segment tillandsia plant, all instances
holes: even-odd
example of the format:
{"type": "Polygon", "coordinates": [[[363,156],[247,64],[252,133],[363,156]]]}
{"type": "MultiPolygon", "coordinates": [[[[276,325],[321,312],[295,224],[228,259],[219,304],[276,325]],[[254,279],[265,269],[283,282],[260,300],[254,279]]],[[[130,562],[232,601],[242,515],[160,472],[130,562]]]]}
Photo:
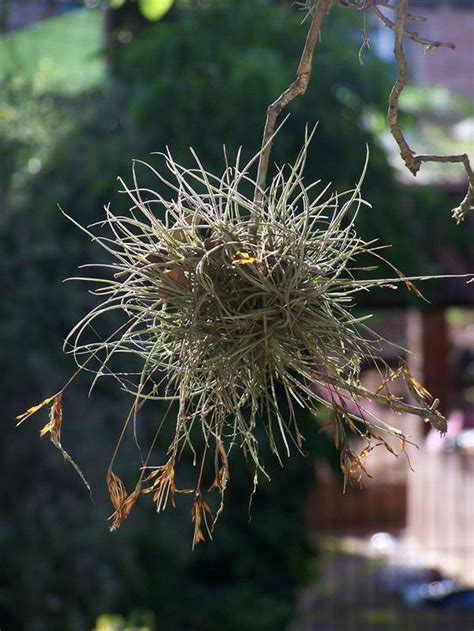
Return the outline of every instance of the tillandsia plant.
{"type": "MultiPolygon", "coordinates": [[[[42,407],[51,406],[50,420],[42,430],[80,473],[80,469],[61,446],[62,396],[77,374],[86,369],[95,373],[93,383],[109,373],[134,397],[108,471],[108,487],[113,508],[111,529],[119,527],[142,493],[150,493],[159,512],[175,501],[177,493],[192,493],[193,546],[211,534],[222,508],[225,491],[230,479],[230,456],[232,449],[242,449],[255,468],[254,485],[267,470],[259,452],[259,424],[264,424],[271,450],[282,462],[292,448],[304,452],[304,438],[299,430],[297,408],[304,408],[320,418],[322,408],[331,410],[329,428],[340,451],[345,481],[359,480],[366,471],[364,460],[377,444],[393,451],[386,437],[396,437],[402,450],[408,437],[376,417],[367,402],[378,402],[396,413],[414,413],[441,432],[446,432],[446,421],[437,409],[439,402],[412,376],[404,362],[393,372],[382,362],[380,339],[354,311],[357,294],[377,287],[396,288],[400,283],[419,294],[412,282],[426,277],[407,278],[383,258],[378,243],[366,241],[356,234],[356,217],[365,202],[361,195],[362,177],[352,190],[337,194],[317,181],[307,185],[302,176],[311,135],[307,135],[294,165],[280,167],[267,187],[268,163],[278,115],[291,100],[305,92],[311,74],[313,53],[326,15],[335,6],[371,11],[395,32],[395,54],[399,76],[390,96],[389,125],[408,167],[415,173],[424,160],[463,162],[469,181],[467,196],[453,215],[460,221],[473,204],[473,174],[467,156],[416,156],[407,145],[397,122],[398,99],[407,79],[401,40],[406,36],[427,46],[426,41],[404,29],[408,0],[400,0],[395,24],[382,13],[379,6],[394,8],[382,1],[323,0],[305,4],[311,23],[295,81],[268,109],[261,150],[248,164],[241,165],[240,155],[220,176],[207,172],[193,151],[196,168],[185,168],[176,163],[169,152],[161,155],[163,169],[135,160],[131,187],[121,182],[131,204],[127,214],[116,214],[106,206],[104,220],[84,230],[113,260],[99,269],[109,275],[84,279],[97,284],[98,305],[73,328],[64,345],[79,365],[76,372],[60,391],[18,417],[19,424],[42,407]],[[134,490],[130,494],[113,469],[125,431],[145,403],[154,400],[169,400],[169,406],[141,463],[134,490]],[[184,451],[192,454],[197,474],[192,488],[178,489],[175,481],[177,465],[184,451]],[[118,310],[125,319],[105,340],[87,337],[99,320],[118,310]],[[361,383],[361,366],[373,365],[380,373],[380,386],[372,392],[361,383]],[[166,461],[155,462],[154,447],[161,439],[162,425],[174,423],[172,440],[160,446],[165,449],[166,461]],[[137,168],[140,163],[157,177],[159,191],[140,185],[137,168]],[[390,392],[390,383],[399,378],[404,380],[415,402],[408,402],[390,392]],[[125,354],[131,356],[131,365],[139,365],[135,373],[115,368],[114,359],[125,354]],[[366,442],[363,450],[356,454],[347,435],[356,434],[366,442]],[[388,277],[374,278],[373,272],[381,262],[391,269],[388,277]],[[208,495],[214,488],[221,495],[217,510],[212,510],[208,495]],[[178,407],[174,421],[167,417],[173,403],[178,407]],[[251,171],[258,160],[256,177],[251,171]]],[[[441,42],[431,42],[429,46],[449,46],[441,42]]]]}
{"type": "MultiPolygon", "coordinates": [[[[366,264],[369,256],[377,263],[384,261],[378,244],[362,240],[354,228],[358,211],[364,204],[358,183],[354,189],[341,194],[331,193],[318,182],[304,185],[303,170],[310,136],[294,164],[280,169],[272,181],[263,206],[241,193],[242,186],[254,185],[248,174],[252,164],[228,166],[220,178],[206,171],[195,154],[197,168],[187,169],[175,163],[169,153],[162,155],[167,176],[149,164],[134,162],[132,188],[121,181],[132,205],[127,215],[117,215],[107,206],[104,221],[83,230],[114,259],[105,268],[110,275],[82,279],[96,283],[100,303],[75,326],[64,343],[81,369],[93,370],[95,378],[111,374],[134,399],[126,423],[133,421],[144,402],[156,399],[177,400],[178,408],[173,439],[166,449],[167,461],[153,465],[152,447],[143,463],[135,490],[130,495],[110,465],[108,483],[114,510],[112,529],[128,516],[141,491],[152,494],[158,512],[176,499],[175,471],[180,455],[189,448],[199,469],[195,486],[183,491],[193,493],[194,544],[212,532],[230,478],[229,457],[232,448],[242,448],[254,464],[256,482],[259,473],[266,475],[265,464],[259,456],[258,419],[263,419],[273,453],[283,462],[292,445],[303,452],[304,439],[298,427],[296,408],[303,407],[318,417],[321,406],[331,409],[334,440],[341,450],[341,465],[347,480],[357,480],[365,470],[363,460],[378,443],[390,447],[385,438],[390,435],[400,438],[402,448],[406,438],[400,431],[375,418],[367,406],[368,400],[388,405],[394,412],[412,412],[444,432],[445,422],[430,394],[413,379],[406,366],[381,375],[381,387],[374,393],[363,387],[360,379],[361,365],[383,365],[378,348],[380,340],[361,317],[352,315],[356,295],[376,287],[391,287],[401,282],[417,292],[411,280],[396,270],[389,278],[359,278],[375,268],[366,264]],[[87,341],[87,332],[94,331],[97,321],[116,309],[125,315],[125,322],[104,341],[87,341]],[[169,197],[139,185],[136,165],[143,164],[171,191],[169,197]],[[209,478],[206,463],[213,468],[213,487],[221,493],[221,503],[215,517],[204,497],[203,480],[209,478]],[[392,395],[388,383],[399,376],[404,378],[420,405],[412,405],[392,395]],[[138,357],[140,368],[136,374],[114,371],[113,358],[125,353],[138,357]],[[360,455],[349,446],[347,432],[359,434],[368,444],[360,455]],[[194,441],[199,434],[205,439],[202,453],[195,453],[194,441]],[[283,403],[276,390],[285,394],[283,403]]],[[[52,404],[52,419],[41,432],[58,432],[58,411],[63,390],[42,404],[52,404]]],[[[19,421],[38,409],[38,405],[27,412],[19,421]]],[[[159,440],[160,425],[152,444],[159,440]]]]}

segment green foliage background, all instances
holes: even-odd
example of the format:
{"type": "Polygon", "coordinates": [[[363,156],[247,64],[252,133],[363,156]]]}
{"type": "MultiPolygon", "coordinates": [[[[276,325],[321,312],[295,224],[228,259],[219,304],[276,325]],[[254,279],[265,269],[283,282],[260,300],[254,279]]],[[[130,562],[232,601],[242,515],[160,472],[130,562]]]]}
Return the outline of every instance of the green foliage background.
{"type": "MultiPolygon", "coordinates": [[[[262,482],[253,500],[251,522],[246,514],[253,473],[244,460],[231,461],[232,486],[214,542],[190,553],[190,507],[184,499],[175,511],[156,517],[148,498],[143,498],[118,533],[109,534],[105,523],[109,507],[104,490],[105,471],[127,402],[109,383],[100,383],[91,400],[87,398],[88,379],[81,379],[66,396],[63,442],[83,468],[97,494],[93,505],[72,471],[37,433],[41,419],[33,419],[16,431],[13,416],[55,390],[72,371],[71,361],[59,352],[64,336],[93,300],[79,284],[62,284],[63,279],[76,273],[77,266],[97,259],[98,251],[58,212],[58,203],[83,224],[99,220],[105,203],[126,209],[117,191],[116,176],[129,177],[131,158],[144,158],[169,146],[177,162],[190,163],[189,145],[194,147],[209,170],[223,169],[222,143],[232,157],[241,145],[247,158],[258,151],[266,107],[292,80],[305,36],[300,14],[283,7],[241,0],[173,11],[169,19],[135,33],[131,43],[106,52],[111,64],[107,72],[99,49],[100,13],[80,11],[40,27],[54,29],[65,42],[80,24],[90,23],[90,51],[81,38],[82,58],[79,67],[74,52],[48,51],[47,61],[29,66],[24,62],[0,68],[4,96],[0,108],[1,300],[0,363],[3,385],[0,403],[3,415],[0,467],[3,483],[0,498],[0,627],[32,631],[87,631],[104,612],[152,611],[158,630],[178,629],[271,631],[284,628],[294,613],[296,590],[308,577],[315,550],[309,543],[304,522],[305,501],[314,482],[313,459],[317,453],[333,461],[337,456],[321,436],[314,435],[311,419],[306,419],[309,459],[293,455],[283,471],[275,462],[272,484],[262,482]]],[[[392,70],[367,52],[364,67],[357,62],[358,26],[337,15],[324,32],[308,94],[291,104],[289,118],[276,141],[271,160],[279,164],[293,160],[301,145],[305,125],[319,124],[307,165],[307,177],[347,188],[358,179],[369,143],[371,156],[364,194],[375,206],[362,217],[363,230],[395,241],[394,256],[415,269],[418,255],[407,242],[410,212],[425,212],[426,196],[402,212],[404,194],[398,190],[377,139],[364,125],[364,113],[384,111],[392,70]]],[[[0,45],[41,48],[41,37],[51,48],[51,30],[21,32],[21,40],[0,45]]],[[[131,481],[139,463],[131,438],[124,450],[120,474],[131,481]]],[[[161,409],[145,409],[139,420],[142,440],[149,440],[161,409]]]]}

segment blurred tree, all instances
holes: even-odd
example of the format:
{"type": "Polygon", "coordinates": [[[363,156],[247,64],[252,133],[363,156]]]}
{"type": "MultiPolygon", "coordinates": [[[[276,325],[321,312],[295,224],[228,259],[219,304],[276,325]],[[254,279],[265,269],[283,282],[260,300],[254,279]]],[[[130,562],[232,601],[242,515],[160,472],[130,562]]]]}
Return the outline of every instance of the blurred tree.
{"type": "Polygon", "coordinates": [[[10,0],[3,0],[0,4],[0,34],[7,32],[8,28],[10,11],[11,3],[10,5],[10,0]]]}

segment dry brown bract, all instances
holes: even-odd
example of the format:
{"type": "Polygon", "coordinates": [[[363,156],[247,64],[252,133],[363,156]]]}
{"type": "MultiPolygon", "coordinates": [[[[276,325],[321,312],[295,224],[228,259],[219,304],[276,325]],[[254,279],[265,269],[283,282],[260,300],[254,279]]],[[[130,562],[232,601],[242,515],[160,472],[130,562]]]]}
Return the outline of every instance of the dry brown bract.
{"type": "Polygon", "coordinates": [[[199,491],[195,496],[192,507],[192,521],[194,524],[194,530],[192,548],[194,549],[197,544],[205,540],[205,532],[212,540],[212,529],[211,524],[213,520],[212,517],[212,512],[210,507],[203,499],[199,491]]]}
{"type": "Polygon", "coordinates": [[[153,503],[155,501],[157,513],[165,509],[171,495],[172,506],[176,507],[175,498],[176,493],[192,493],[194,489],[177,489],[175,482],[175,476],[174,457],[164,465],[156,467],[144,480],[144,482],[151,482],[150,486],[142,491],[145,493],[153,493],[153,503]]]}
{"type": "Polygon", "coordinates": [[[112,531],[117,529],[128,516],[140,494],[140,482],[133,492],[128,494],[124,484],[120,478],[110,470],[109,470],[107,478],[107,485],[111,502],[114,508],[114,512],[109,518],[112,522],[110,529],[112,531]]]}
{"type": "Polygon", "coordinates": [[[62,446],[61,441],[61,430],[63,418],[62,399],[64,388],[54,395],[42,401],[41,403],[31,407],[25,412],[16,417],[17,425],[22,424],[25,420],[45,406],[50,405],[49,421],[40,431],[40,436],[43,437],[49,433],[52,444],[60,451],[64,458],[76,471],[89,492],[92,500],[92,493],[91,488],[81,469],[68,453],[62,446]]]}
{"type": "Polygon", "coordinates": [[[60,442],[60,436],[62,421],[62,395],[60,394],[54,397],[50,410],[50,420],[40,431],[40,437],[44,436],[48,433],[50,433],[50,440],[57,446],[60,442]]]}

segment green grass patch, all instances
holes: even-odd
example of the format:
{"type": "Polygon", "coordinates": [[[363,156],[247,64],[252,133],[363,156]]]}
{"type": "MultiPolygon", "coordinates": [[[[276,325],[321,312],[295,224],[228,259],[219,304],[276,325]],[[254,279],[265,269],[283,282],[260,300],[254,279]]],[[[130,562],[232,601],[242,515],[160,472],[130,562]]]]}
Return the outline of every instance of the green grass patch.
{"type": "Polygon", "coordinates": [[[89,88],[98,83],[104,78],[105,64],[100,53],[103,47],[103,14],[99,11],[87,9],[79,9],[64,16],[47,19],[28,28],[13,32],[0,39],[0,80],[13,76],[21,76],[28,80],[34,80],[36,89],[41,92],[52,86],[57,90],[68,92],[78,92],[89,88]]]}

